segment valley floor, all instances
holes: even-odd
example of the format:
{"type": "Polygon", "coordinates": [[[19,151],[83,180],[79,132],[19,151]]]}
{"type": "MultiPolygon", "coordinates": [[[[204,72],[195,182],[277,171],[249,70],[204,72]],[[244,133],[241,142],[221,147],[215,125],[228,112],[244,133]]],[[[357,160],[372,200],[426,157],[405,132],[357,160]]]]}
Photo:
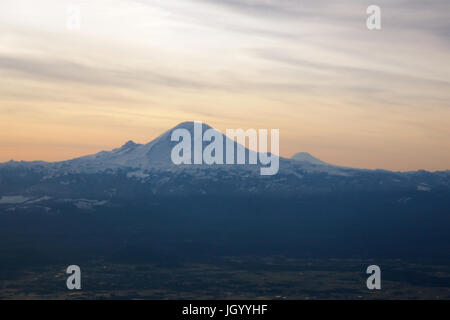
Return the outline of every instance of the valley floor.
{"type": "Polygon", "coordinates": [[[78,291],[69,291],[66,287],[67,276],[64,265],[55,265],[23,270],[0,270],[0,299],[450,299],[450,264],[431,264],[427,262],[410,262],[402,260],[393,260],[377,261],[340,259],[318,260],[293,259],[282,257],[228,257],[213,259],[205,262],[142,264],[135,265],[110,263],[99,260],[81,265],[82,289],[78,291]],[[374,263],[381,267],[382,289],[370,291],[366,286],[366,267],[374,263]]]}

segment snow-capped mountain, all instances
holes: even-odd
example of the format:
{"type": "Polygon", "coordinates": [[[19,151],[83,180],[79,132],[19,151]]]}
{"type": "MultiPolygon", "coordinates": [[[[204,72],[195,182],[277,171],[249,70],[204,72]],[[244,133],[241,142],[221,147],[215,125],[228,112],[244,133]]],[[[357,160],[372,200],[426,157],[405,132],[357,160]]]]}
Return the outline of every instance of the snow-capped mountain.
{"type": "MultiPolygon", "coordinates": [[[[335,192],[411,192],[433,193],[437,190],[450,190],[450,172],[438,172],[432,173],[423,171],[403,173],[380,170],[361,170],[330,165],[306,153],[300,153],[289,159],[279,157],[279,172],[272,176],[260,176],[260,165],[241,164],[231,165],[224,164],[176,165],[171,161],[171,150],[178,142],[171,141],[172,132],[176,129],[186,129],[194,139],[194,122],[184,122],[166,132],[147,144],[137,144],[131,141],[116,149],[61,162],[9,162],[0,164],[0,196],[22,196],[28,199],[68,197],[72,198],[81,197],[100,201],[116,196],[141,197],[147,194],[155,195],[162,194],[198,194],[202,195],[215,194],[225,195],[230,194],[262,194],[300,197],[313,194],[329,194],[335,192]]],[[[229,138],[222,135],[224,149],[229,138]]],[[[203,132],[212,127],[202,124],[203,132]]],[[[246,158],[254,151],[245,150],[246,158]]],[[[192,145],[198,143],[206,144],[202,141],[192,141],[192,145]]],[[[232,142],[235,149],[239,145],[232,142]]]]}
{"type": "MultiPolygon", "coordinates": [[[[45,162],[41,161],[25,162],[18,162],[12,161],[0,164],[0,168],[13,167],[45,171],[48,176],[54,176],[77,173],[96,173],[108,171],[116,171],[120,169],[129,169],[140,172],[156,170],[163,171],[168,170],[173,172],[181,170],[186,171],[211,170],[224,170],[238,174],[240,170],[250,171],[256,174],[262,164],[254,165],[217,165],[175,165],[171,160],[171,152],[177,142],[171,141],[172,132],[177,129],[186,129],[192,137],[191,149],[193,150],[195,143],[200,144],[203,148],[208,144],[194,135],[194,122],[183,122],[162,134],[155,139],[146,144],[138,144],[132,141],[128,141],[121,147],[108,151],[102,151],[98,153],[60,162],[45,162]]],[[[299,153],[290,159],[279,157],[280,167],[284,174],[296,175],[296,171],[300,168],[309,172],[324,172],[334,175],[347,175],[352,174],[348,169],[330,165],[306,153],[299,153]]],[[[228,142],[233,145],[235,160],[238,146],[242,147],[245,151],[246,161],[252,155],[259,159],[258,153],[248,149],[215,130],[223,139],[223,162],[225,163],[228,142]]],[[[212,128],[206,124],[202,124],[202,132],[212,128]]],[[[193,164],[193,155],[190,156],[193,164]]]]}
{"type": "MultiPolygon", "coordinates": [[[[180,168],[184,170],[195,169],[204,169],[237,170],[245,168],[245,170],[256,170],[256,167],[247,165],[193,165],[192,168],[183,165],[179,166],[173,164],[170,157],[172,149],[177,142],[171,141],[172,132],[177,129],[185,129],[189,131],[194,140],[194,122],[183,122],[162,134],[158,137],[146,144],[138,144],[130,140],[120,147],[109,151],[102,151],[98,153],[64,161],[56,162],[32,161],[33,162],[15,161],[10,161],[6,163],[0,163],[0,168],[12,167],[23,168],[27,168],[47,171],[53,175],[72,173],[90,173],[129,168],[143,171],[148,170],[176,170],[180,168]]],[[[339,175],[348,175],[348,170],[341,170],[336,166],[332,166],[307,153],[303,152],[295,155],[290,159],[280,157],[282,168],[285,172],[301,167],[306,170],[318,172],[321,171],[339,175]]],[[[222,136],[224,153],[223,158],[225,163],[226,153],[226,145],[231,139],[217,131],[222,136]]],[[[244,147],[247,160],[249,155],[257,153],[244,147]]],[[[209,129],[215,130],[206,124],[202,124],[202,128],[203,132],[209,129]]],[[[200,143],[204,148],[207,143],[203,141],[192,141],[192,150],[194,143],[200,143]]],[[[238,145],[238,143],[233,142],[235,153],[238,145]]]]}

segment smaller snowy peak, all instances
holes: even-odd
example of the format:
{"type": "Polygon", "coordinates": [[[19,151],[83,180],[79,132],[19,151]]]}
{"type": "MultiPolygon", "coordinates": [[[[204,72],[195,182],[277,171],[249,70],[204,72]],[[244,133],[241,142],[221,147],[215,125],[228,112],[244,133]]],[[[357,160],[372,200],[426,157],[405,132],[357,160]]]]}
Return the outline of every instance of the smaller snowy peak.
{"type": "Polygon", "coordinates": [[[127,142],[119,148],[113,149],[112,152],[118,154],[127,154],[134,151],[135,150],[141,146],[143,145],[139,144],[138,144],[134,142],[131,140],[130,140],[127,142]]]}
{"type": "Polygon", "coordinates": [[[134,147],[140,145],[131,140],[128,141],[120,148],[129,148],[134,147]]]}
{"type": "Polygon", "coordinates": [[[301,152],[292,156],[291,159],[296,161],[305,162],[310,164],[323,165],[329,165],[329,164],[317,158],[306,152],[301,152]]]}

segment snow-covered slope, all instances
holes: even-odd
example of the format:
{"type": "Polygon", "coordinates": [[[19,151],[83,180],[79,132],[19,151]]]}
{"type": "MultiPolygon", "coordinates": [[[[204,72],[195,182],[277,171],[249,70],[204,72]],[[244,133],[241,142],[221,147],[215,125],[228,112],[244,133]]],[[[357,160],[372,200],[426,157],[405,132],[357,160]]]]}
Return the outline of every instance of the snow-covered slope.
{"type": "MultiPolygon", "coordinates": [[[[172,149],[178,142],[171,141],[172,132],[177,129],[185,129],[189,131],[193,141],[191,145],[192,151],[194,143],[200,143],[204,147],[210,142],[194,141],[195,137],[194,132],[194,122],[184,122],[167,131],[152,141],[146,144],[137,144],[132,141],[129,141],[119,148],[109,151],[102,151],[98,153],[66,161],[54,163],[53,169],[58,171],[61,170],[69,172],[89,172],[89,173],[121,168],[131,168],[138,169],[143,171],[147,170],[158,169],[162,170],[169,169],[173,170],[180,168],[186,169],[186,165],[176,166],[171,159],[171,153],[172,149]]],[[[200,167],[216,168],[221,167],[221,169],[233,169],[240,166],[218,165],[211,166],[205,165],[195,165],[196,169],[200,167]]],[[[224,160],[226,156],[225,146],[227,141],[232,141],[227,137],[220,133],[222,135],[224,151],[224,160]]],[[[202,124],[202,132],[212,128],[206,124],[202,124]]],[[[246,158],[252,151],[246,149],[246,158]]],[[[260,167],[252,166],[255,170],[260,167]]],[[[238,143],[234,142],[234,149],[238,143]]]]}
{"type": "MultiPolygon", "coordinates": [[[[129,141],[119,148],[109,151],[102,151],[96,154],[86,156],[62,162],[56,164],[58,169],[64,169],[72,171],[83,172],[103,171],[108,169],[127,168],[134,168],[144,170],[155,168],[165,168],[173,166],[170,157],[171,151],[174,144],[171,140],[171,135],[172,131],[179,128],[183,128],[189,130],[193,134],[193,122],[184,122],[167,131],[152,141],[146,144],[137,144],[132,141],[129,141]]],[[[203,124],[204,130],[211,128],[203,124]]]]}

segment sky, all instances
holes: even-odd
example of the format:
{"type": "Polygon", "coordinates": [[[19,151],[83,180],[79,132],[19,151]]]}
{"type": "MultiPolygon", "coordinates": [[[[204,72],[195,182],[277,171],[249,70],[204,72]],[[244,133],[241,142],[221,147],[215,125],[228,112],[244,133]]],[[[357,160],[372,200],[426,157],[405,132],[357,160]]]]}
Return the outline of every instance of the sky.
{"type": "Polygon", "coordinates": [[[0,162],[14,160],[64,160],[118,147],[129,140],[144,144],[183,121],[202,121],[223,132],[227,129],[280,129],[280,155],[289,157],[298,152],[308,152],[327,162],[351,167],[403,171],[423,169],[432,171],[450,169],[450,2],[446,0],[350,0],[346,1],[318,0],[67,0],[1,0],[0,8],[0,162]],[[367,30],[367,7],[373,3],[381,7],[381,30],[367,30]],[[80,14],[79,29],[73,22],[77,10],[80,14]]]}

